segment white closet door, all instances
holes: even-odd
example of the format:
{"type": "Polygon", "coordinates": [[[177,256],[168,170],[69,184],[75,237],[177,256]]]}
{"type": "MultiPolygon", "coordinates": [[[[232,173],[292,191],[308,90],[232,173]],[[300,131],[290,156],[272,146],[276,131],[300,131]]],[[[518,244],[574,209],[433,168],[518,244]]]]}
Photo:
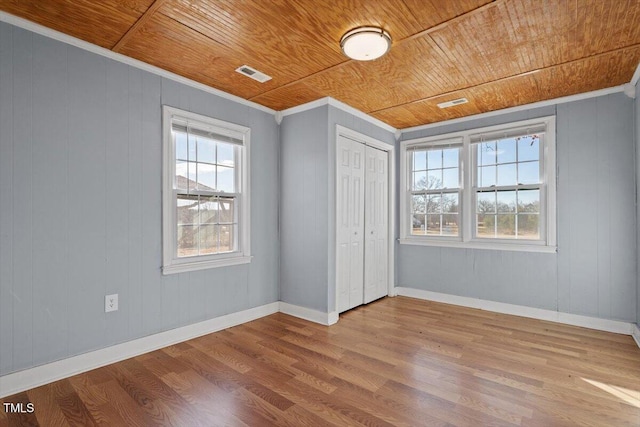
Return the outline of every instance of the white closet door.
{"type": "Polygon", "coordinates": [[[366,146],[366,167],[365,216],[365,252],[364,275],[364,304],[387,295],[388,291],[388,167],[388,153],[371,147],[366,146]]]}
{"type": "Polygon", "coordinates": [[[365,146],[347,138],[339,135],[337,143],[338,154],[337,159],[337,187],[336,202],[337,214],[336,218],[337,236],[337,250],[336,273],[338,296],[338,311],[342,312],[364,303],[364,206],[365,146]]]}

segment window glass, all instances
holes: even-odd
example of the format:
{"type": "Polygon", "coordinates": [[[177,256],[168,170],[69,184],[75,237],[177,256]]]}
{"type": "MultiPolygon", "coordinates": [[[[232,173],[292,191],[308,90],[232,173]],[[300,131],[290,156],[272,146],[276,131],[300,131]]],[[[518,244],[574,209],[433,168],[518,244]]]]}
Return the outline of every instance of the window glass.
{"type": "Polygon", "coordinates": [[[163,251],[164,262],[163,272],[175,272],[203,268],[196,265],[211,266],[227,265],[230,255],[236,254],[244,260],[235,263],[249,262],[248,251],[248,234],[240,241],[244,226],[248,228],[248,213],[242,210],[243,200],[248,201],[247,191],[242,182],[244,180],[242,166],[246,159],[248,140],[244,140],[249,128],[222,122],[164,106],[163,112],[167,130],[165,134],[166,154],[171,157],[166,161],[173,166],[164,171],[168,188],[163,189],[164,206],[163,221],[168,221],[163,228],[163,241],[167,246],[163,251]]]}

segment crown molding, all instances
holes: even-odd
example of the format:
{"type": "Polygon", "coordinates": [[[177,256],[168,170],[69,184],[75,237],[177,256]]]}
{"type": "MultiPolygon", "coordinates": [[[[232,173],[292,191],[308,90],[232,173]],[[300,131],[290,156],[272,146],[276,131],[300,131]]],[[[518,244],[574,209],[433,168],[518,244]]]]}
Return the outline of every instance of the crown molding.
{"type": "Polygon", "coordinates": [[[326,105],[330,105],[352,115],[370,123],[389,132],[396,133],[397,129],[380,120],[377,119],[359,110],[331,97],[320,98],[320,99],[303,104],[287,109],[281,111],[283,117],[299,113],[320,107],[326,105]]]}
{"type": "Polygon", "coordinates": [[[329,105],[333,106],[343,111],[353,115],[377,126],[383,129],[395,134],[397,129],[384,122],[369,115],[359,110],[344,103],[333,98],[329,97],[328,100],[329,105]]]}
{"type": "Polygon", "coordinates": [[[491,111],[470,116],[463,117],[402,129],[401,131],[403,135],[410,132],[434,128],[474,120],[526,110],[565,103],[602,96],[625,91],[626,84],[618,86],[557,98],[498,110],[491,111]]]}

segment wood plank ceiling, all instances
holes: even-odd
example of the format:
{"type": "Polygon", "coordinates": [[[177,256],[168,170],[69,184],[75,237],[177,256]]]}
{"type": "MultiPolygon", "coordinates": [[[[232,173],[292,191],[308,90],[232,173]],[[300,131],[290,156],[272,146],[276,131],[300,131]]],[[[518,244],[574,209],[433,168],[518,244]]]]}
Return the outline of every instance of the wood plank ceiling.
{"type": "Polygon", "coordinates": [[[329,96],[367,113],[397,128],[405,128],[628,83],[640,61],[640,0],[273,0],[0,0],[0,10],[35,22],[274,109],[281,110],[329,96]],[[377,61],[359,62],[347,59],[340,50],[339,39],[349,29],[367,25],[383,26],[393,37],[392,50],[377,61]],[[271,81],[261,84],[235,72],[244,63],[273,77],[271,81]],[[470,103],[440,110],[435,104],[465,96],[470,103]]]}

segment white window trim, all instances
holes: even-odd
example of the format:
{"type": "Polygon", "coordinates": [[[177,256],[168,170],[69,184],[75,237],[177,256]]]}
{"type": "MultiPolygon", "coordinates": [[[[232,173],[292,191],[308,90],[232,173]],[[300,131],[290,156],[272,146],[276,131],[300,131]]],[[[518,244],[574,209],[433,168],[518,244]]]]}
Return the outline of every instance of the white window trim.
{"type": "Polygon", "coordinates": [[[557,253],[556,232],[556,141],[555,115],[540,118],[475,129],[423,138],[401,141],[400,146],[400,244],[446,247],[553,253],[557,253]],[[472,163],[471,136],[481,133],[487,133],[514,128],[544,124],[546,128],[543,154],[544,172],[542,178],[547,198],[542,203],[545,207],[544,241],[485,239],[473,239],[473,220],[474,212],[472,207],[473,195],[472,181],[473,177],[472,163]],[[460,203],[461,237],[450,237],[418,236],[410,234],[409,224],[410,186],[411,181],[409,176],[411,169],[408,163],[408,149],[412,146],[426,144],[441,144],[461,138],[463,143],[460,165],[462,176],[462,198],[460,203]]]}
{"type": "Polygon", "coordinates": [[[162,242],[163,258],[162,273],[165,275],[249,263],[252,258],[250,248],[250,136],[250,128],[163,105],[163,189],[162,193],[163,207],[163,238],[162,242]],[[173,180],[175,173],[175,149],[171,133],[171,122],[173,117],[200,122],[216,127],[222,133],[227,133],[231,135],[241,135],[244,141],[240,159],[241,167],[241,190],[239,200],[241,207],[238,220],[238,252],[180,258],[176,257],[176,219],[175,196],[173,185],[173,180]]]}

